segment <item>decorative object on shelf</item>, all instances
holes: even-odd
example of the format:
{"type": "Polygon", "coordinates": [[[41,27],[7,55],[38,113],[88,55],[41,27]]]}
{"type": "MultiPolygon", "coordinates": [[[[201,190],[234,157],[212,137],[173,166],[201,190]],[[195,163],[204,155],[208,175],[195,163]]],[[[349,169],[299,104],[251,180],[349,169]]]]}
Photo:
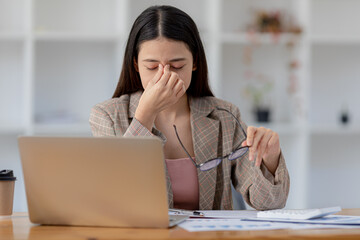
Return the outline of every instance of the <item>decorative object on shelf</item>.
{"type": "Polygon", "coordinates": [[[260,122],[265,123],[270,121],[270,108],[256,108],[255,113],[256,114],[256,118],[257,122],[260,122]]]}
{"type": "Polygon", "coordinates": [[[251,44],[244,47],[242,58],[242,64],[245,70],[243,72],[243,78],[246,83],[243,89],[243,95],[251,101],[252,109],[254,116],[254,120],[258,122],[269,122],[270,120],[271,111],[269,97],[271,91],[273,87],[274,83],[270,77],[262,73],[257,69],[254,70],[253,61],[254,54],[253,53],[255,49],[259,44],[254,37],[254,41],[251,41],[251,44]]]}
{"type": "Polygon", "coordinates": [[[289,13],[284,11],[278,10],[268,11],[270,10],[262,10],[256,9],[253,10],[254,14],[254,19],[251,24],[248,25],[247,30],[251,32],[270,33],[277,35],[281,33],[289,33],[300,34],[302,33],[302,29],[299,24],[296,23],[293,16],[289,13]]]}
{"type": "Polygon", "coordinates": [[[278,33],[282,32],[282,21],[280,17],[280,12],[278,11],[271,13],[273,12],[267,12],[261,11],[257,13],[256,24],[259,32],[267,32],[278,33]]]}
{"type": "MultiPolygon", "coordinates": [[[[301,40],[299,36],[302,32],[302,29],[290,11],[286,11],[282,9],[265,10],[257,9],[250,9],[253,14],[253,19],[247,28],[247,37],[250,43],[244,46],[243,56],[244,76],[245,80],[254,81],[259,81],[259,79],[254,79],[262,75],[264,77],[259,68],[255,69],[253,65],[254,51],[262,45],[264,41],[261,41],[263,35],[266,38],[270,37],[272,44],[277,44],[286,40],[285,45],[289,53],[289,59],[284,67],[288,69],[288,97],[289,103],[288,118],[298,121],[305,117],[304,100],[302,97],[301,84],[298,77],[299,71],[302,65],[298,57],[298,47],[301,40]],[[291,33],[286,35],[281,35],[284,33],[291,33]]],[[[266,108],[258,105],[263,105],[263,103],[259,103],[255,96],[267,95],[269,91],[267,84],[263,84],[263,88],[258,86],[256,88],[247,86],[245,91],[247,96],[252,96],[253,108],[256,109],[262,109],[266,108]]],[[[254,110],[255,118],[258,122],[270,121],[270,113],[264,113],[264,111],[260,111],[254,110]],[[262,116],[267,116],[266,118],[262,116]]],[[[261,101],[266,103],[266,99],[261,101]]],[[[268,109],[271,107],[267,106],[265,107],[268,109]]]]}
{"type": "Polygon", "coordinates": [[[35,116],[35,121],[36,123],[47,124],[72,124],[76,123],[80,121],[79,117],[69,111],[69,110],[64,109],[62,110],[56,110],[49,112],[40,113],[35,116]]]}
{"type": "Polygon", "coordinates": [[[345,103],[342,107],[340,114],[340,120],[343,125],[347,125],[348,124],[350,119],[349,118],[349,113],[348,108],[346,104],[345,103]]]}
{"type": "Polygon", "coordinates": [[[286,45],[288,53],[289,51],[288,74],[288,83],[287,90],[289,98],[292,102],[292,106],[290,115],[294,118],[294,120],[304,119],[305,117],[304,100],[301,94],[301,90],[302,84],[301,86],[300,80],[298,76],[301,65],[302,65],[298,57],[298,46],[300,46],[299,39],[295,37],[290,37],[286,45]]]}
{"type": "Polygon", "coordinates": [[[247,84],[244,90],[244,95],[250,99],[252,103],[253,113],[254,111],[256,122],[270,122],[271,110],[269,96],[274,84],[269,77],[261,74],[254,75],[250,72],[248,72],[248,76],[254,76],[247,84]]]}

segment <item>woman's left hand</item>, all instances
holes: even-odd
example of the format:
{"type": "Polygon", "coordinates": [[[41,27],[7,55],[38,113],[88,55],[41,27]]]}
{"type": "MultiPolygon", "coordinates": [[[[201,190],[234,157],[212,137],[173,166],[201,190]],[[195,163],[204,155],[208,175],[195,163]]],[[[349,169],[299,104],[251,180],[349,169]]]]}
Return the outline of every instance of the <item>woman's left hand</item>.
{"type": "Polygon", "coordinates": [[[256,128],[258,127],[249,126],[247,129],[247,138],[242,144],[242,146],[249,146],[249,161],[255,161],[255,166],[260,166],[262,161],[264,161],[264,163],[270,172],[274,175],[277,168],[279,162],[280,152],[280,148],[279,137],[277,133],[269,129],[262,127],[256,128]]]}

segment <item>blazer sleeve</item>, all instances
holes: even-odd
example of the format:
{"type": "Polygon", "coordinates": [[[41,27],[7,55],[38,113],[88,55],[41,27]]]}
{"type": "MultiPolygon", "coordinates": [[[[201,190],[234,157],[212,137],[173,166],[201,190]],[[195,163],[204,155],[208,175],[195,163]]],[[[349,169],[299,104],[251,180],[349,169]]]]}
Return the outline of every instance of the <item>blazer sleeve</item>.
{"type": "Polygon", "coordinates": [[[127,137],[132,136],[156,136],[160,138],[164,144],[166,141],[166,137],[158,130],[154,126],[151,132],[134,117],[129,124],[129,116],[125,110],[115,111],[109,110],[99,104],[91,109],[89,121],[93,135],[96,136],[123,136],[127,137]]]}
{"type": "Polygon", "coordinates": [[[111,118],[108,112],[107,112],[101,107],[97,105],[91,109],[91,111],[89,121],[93,136],[114,136],[116,135],[114,127],[114,122],[111,118]]]}
{"type": "MultiPolygon", "coordinates": [[[[284,158],[282,152],[280,155],[279,163],[274,176],[269,172],[264,163],[262,163],[260,167],[255,167],[253,162],[249,161],[249,151],[241,158],[237,160],[232,167],[232,182],[236,190],[241,193],[245,201],[252,207],[258,210],[263,210],[283,208],[285,206],[289,191],[290,181],[284,158]]],[[[235,129],[233,144],[234,149],[240,146],[245,137],[242,132],[238,124],[235,129]]],[[[240,119],[240,111],[236,106],[234,111],[236,118],[240,119]]],[[[245,131],[248,127],[242,122],[241,122],[245,131]]]]}
{"type": "Polygon", "coordinates": [[[125,136],[155,136],[160,137],[163,143],[163,145],[166,141],[166,137],[158,130],[154,127],[153,127],[151,132],[144,126],[134,117],[126,131],[124,135],[125,136]]]}

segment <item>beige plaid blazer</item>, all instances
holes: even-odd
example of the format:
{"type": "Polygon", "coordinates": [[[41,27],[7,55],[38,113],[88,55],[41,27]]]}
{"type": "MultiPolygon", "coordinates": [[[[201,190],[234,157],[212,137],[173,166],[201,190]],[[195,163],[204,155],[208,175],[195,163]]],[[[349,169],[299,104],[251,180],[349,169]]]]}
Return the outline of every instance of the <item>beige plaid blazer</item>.
{"type": "MultiPolygon", "coordinates": [[[[241,193],[246,202],[252,207],[259,210],[281,208],[285,206],[289,190],[290,180],[283,156],[281,153],[279,164],[274,177],[263,164],[259,167],[255,167],[253,162],[248,161],[248,153],[241,158],[231,161],[225,159],[215,168],[208,171],[198,171],[199,189],[199,210],[212,209],[232,210],[232,203],[231,182],[237,191],[241,193]]],[[[239,146],[245,138],[243,133],[232,116],[228,112],[216,110],[216,106],[228,109],[240,120],[240,113],[238,108],[232,104],[214,97],[204,97],[200,98],[189,98],[191,114],[191,125],[195,156],[195,160],[199,164],[213,158],[225,156],[239,146]]],[[[94,136],[159,136],[165,143],[166,137],[154,127],[151,132],[138,121],[134,117],[142,92],[138,92],[109,100],[92,107],[89,121],[94,136]]],[[[166,172],[167,178],[169,208],[173,206],[173,198],[170,179],[166,172]]],[[[244,130],[247,126],[242,122],[244,130]]]]}

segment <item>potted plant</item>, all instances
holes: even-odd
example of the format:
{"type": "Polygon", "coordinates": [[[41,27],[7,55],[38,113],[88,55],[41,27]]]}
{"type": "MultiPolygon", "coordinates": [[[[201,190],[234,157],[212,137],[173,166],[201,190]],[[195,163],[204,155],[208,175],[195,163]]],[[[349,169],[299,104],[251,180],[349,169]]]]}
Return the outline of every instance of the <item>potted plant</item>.
{"type": "Polygon", "coordinates": [[[257,122],[270,122],[271,112],[269,97],[269,94],[271,91],[273,87],[273,82],[265,78],[258,78],[253,81],[249,82],[245,88],[245,95],[251,100],[252,104],[253,111],[257,122]]]}

